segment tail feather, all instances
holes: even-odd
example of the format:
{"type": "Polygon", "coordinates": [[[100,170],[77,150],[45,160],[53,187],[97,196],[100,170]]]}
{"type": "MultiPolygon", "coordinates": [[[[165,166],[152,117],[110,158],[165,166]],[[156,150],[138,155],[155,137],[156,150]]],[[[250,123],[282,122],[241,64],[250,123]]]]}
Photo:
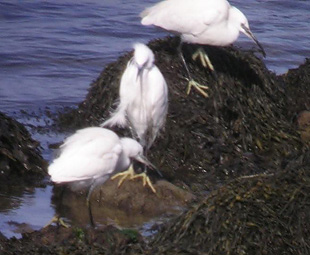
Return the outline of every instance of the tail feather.
{"type": "Polygon", "coordinates": [[[110,118],[103,123],[102,122],[101,127],[109,127],[118,126],[123,128],[127,126],[126,112],[124,108],[120,107],[118,107],[114,113],[112,113],[110,118]]]}

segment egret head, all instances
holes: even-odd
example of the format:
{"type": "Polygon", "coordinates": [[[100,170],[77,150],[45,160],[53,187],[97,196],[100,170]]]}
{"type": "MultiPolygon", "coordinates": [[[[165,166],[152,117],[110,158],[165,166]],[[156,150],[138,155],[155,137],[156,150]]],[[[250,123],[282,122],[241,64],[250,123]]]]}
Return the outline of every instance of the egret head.
{"type": "Polygon", "coordinates": [[[124,154],[130,158],[134,158],[141,154],[142,155],[143,153],[143,149],[142,145],[135,140],[130,138],[124,137],[125,138],[121,138],[121,142],[124,154]]]}
{"type": "Polygon", "coordinates": [[[239,30],[241,32],[254,41],[260,49],[264,57],[266,57],[266,54],[262,46],[258,41],[251,31],[249,25],[248,21],[246,17],[240,10],[235,7],[232,6],[230,12],[230,18],[231,20],[239,30]]]}
{"type": "Polygon", "coordinates": [[[121,138],[121,141],[123,149],[123,153],[128,157],[131,159],[137,160],[138,161],[149,167],[154,168],[154,167],[143,155],[143,149],[142,145],[135,140],[130,138],[121,138]]]}
{"type": "Polygon", "coordinates": [[[152,67],[154,63],[154,55],[150,48],[148,48],[145,44],[139,43],[135,43],[134,46],[135,51],[134,52],[134,59],[139,69],[143,68],[147,68],[147,69],[152,67]]]}

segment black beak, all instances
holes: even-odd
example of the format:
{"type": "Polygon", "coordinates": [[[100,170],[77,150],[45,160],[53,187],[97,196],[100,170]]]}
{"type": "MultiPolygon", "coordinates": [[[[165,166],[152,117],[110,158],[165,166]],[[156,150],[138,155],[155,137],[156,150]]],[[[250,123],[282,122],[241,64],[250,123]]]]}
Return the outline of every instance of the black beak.
{"type": "Polygon", "coordinates": [[[136,160],[152,169],[153,170],[155,170],[161,178],[162,177],[163,177],[162,173],[144,156],[142,155],[137,155],[139,156],[135,157],[135,161],[136,160]]]}
{"type": "Polygon", "coordinates": [[[266,54],[264,48],[262,46],[250,30],[251,29],[247,28],[244,24],[241,24],[241,26],[244,30],[246,35],[254,41],[260,49],[264,57],[266,57],[266,54]]]}

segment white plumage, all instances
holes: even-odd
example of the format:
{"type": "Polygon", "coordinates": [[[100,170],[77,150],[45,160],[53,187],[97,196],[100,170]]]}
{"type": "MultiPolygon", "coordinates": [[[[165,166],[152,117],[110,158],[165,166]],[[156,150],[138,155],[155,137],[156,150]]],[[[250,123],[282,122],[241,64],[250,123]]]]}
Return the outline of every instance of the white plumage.
{"type": "Polygon", "coordinates": [[[150,148],[156,137],[159,131],[164,125],[166,117],[168,105],[168,91],[166,81],[158,68],[154,64],[154,53],[145,45],[140,43],[134,45],[134,57],[129,61],[121,79],[119,94],[120,92],[119,104],[117,108],[110,118],[101,125],[104,126],[119,126],[124,127],[128,126],[132,128],[135,135],[139,140],[142,146],[146,148],[150,148]]]}
{"type": "Polygon", "coordinates": [[[94,227],[94,223],[89,200],[92,192],[96,186],[103,183],[114,173],[125,170],[129,168],[133,159],[137,160],[147,165],[151,164],[143,157],[143,147],[136,141],[130,138],[120,138],[112,131],[104,128],[96,127],[90,127],[79,130],[64,141],[60,148],[61,149],[59,157],[55,159],[48,168],[48,172],[53,182],[58,183],[70,183],[72,188],[77,189],[81,187],[90,186],[87,196],[87,204],[89,211],[90,222],[94,227]]]}
{"type": "Polygon", "coordinates": [[[60,156],[53,161],[48,168],[48,172],[53,182],[59,183],[81,181],[102,178],[107,179],[113,173],[126,170],[130,165],[132,158],[136,159],[140,161],[143,154],[143,148],[138,142],[130,138],[119,138],[113,131],[98,127],[90,127],[79,130],[74,134],[67,138],[61,146],[60,156]]]}
{"type": "Polygon", "coordinates": [[[235,7],[230,5],[228,1],[224,0],[165,0],[147,9],[140,14],[142,18],[141,23],[144,25],[154,25],[180,35],[183,42],[198,44],[220,46],[224,46],[229,45],[236,41],[241,31],[243,33],[256,42],[263,52],[264,55],[265,53],[263,49],[250,30],[248,21],[245,15],[235,7]]]}
{"type": "MultiPolygon", "coordinates": [[[[178,50],[182,61],[188,74],[189,82],[187,90],[188,95],[192,87],[196,88],[204,97],[208,97],[208,93],[204,92],[209,86],[202,85],[193,80],[185,61],[182,51],[182,42],[205,45],[226,46],[231,44],[239,38],[240,31],[253,40],[260,48],[264,56],[266,55],[263,48],[250,30],[248,21],[245,15],[235,7],[231,6],[227,0],[164,0],[145,10],[141,13],[141,23],[144,25],[154,25],[181,36],[181,41],[178,50]]],[[[194,60],[199,56],[204,67],[208,67],[214,72],[214,68],[209,58],[203,49],[199,49],[196,54],[192,55],[194,60]]]]}

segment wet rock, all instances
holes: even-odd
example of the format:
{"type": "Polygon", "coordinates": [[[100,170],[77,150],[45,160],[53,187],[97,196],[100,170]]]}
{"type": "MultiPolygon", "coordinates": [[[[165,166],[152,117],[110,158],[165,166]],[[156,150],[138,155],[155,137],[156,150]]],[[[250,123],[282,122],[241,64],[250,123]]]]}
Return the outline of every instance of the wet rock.
{"type": "MultiPolygon", "coordinates": [[[[176,186],[164,180],[159,180],[153,184],[156,191],[155,195],[148,186],[144,187],[139,179],[126,181],[118,188],[118,179],[110,180],[105,183],[99,188],[92,193],[91,201],[93,214],[96,224],[108,224],[113,222],[120,226],[125,227],[141,226],[142,224],[160,216],[166,215],[174,215],[179,213],[193,201],[194,197],[191,193],[176,186]]],[[[53,199],[57,213],[71,220],[74,225],[85,226],[89,225],[89,217],[86,205],[86,197],[87,189],[83,192],[74,192],[67,188],[63,191],[56,190],[53,199]],[[62,192],[62,198],[60,195],[62,192]]]]}
{"type": "MultiPolygon", "coordinates": [[[[185,45],[184,52],[192,75],[196,81],[209,86],[209,98],[204,98],[193,90],[190,95],[186,95],[187,77],[182,63],[177,52],[178,38],[168,38],[150,42],[149,47],[154,51],[157,65],[167,80],[169,91],[169,107],[167,121],[165,130],[155,142],[149,153],[149,158],[163,173],[165,178],[171,182],[190,187],[192,191],[201,192],[212,190],[226,181],[239,176],[276,170],[282,159],[290,155],[295,155],[303,146],[296,129],[287,120],[287,99],[284,89],[283,81],[267,70],[263,62],[252,53],[240,51],[234,48],[204,47],[216,69],[216,74],[211,72],[200,64],[191,59],[191,53],[195,51],[195,46],[185,45]]],[[[59,117],[59,125],[66,129],[74,129],[92,125],[98,125],[108,116],[114,101],[117,97],[120,79],[126,65],[132,55],[132,51],[106,67],[97,80],[92,83],[86,98],[76,109],[59,117]]],[[[128,130],[119,133],[123,135],[130,135],[128,130]]]]}
{"type": "Polygon", "coordinates": [[[34,230],[29,224],[25,223],[21,223],[14,221],[10,221],[9,220],[8,225],[15,227],[14,228],[13,232],[16,233],[30,233],[34,231],[34,230]]]}
{"type": "Polygon", "coordinates": [[[184,207],[195,198],[193,195],[187,191],[180,188],[164,180],[159,180],[153,185],[156,190],[154,194],[148,186],[143,186],[141,179],[125,181],[119,188],[117,179],[104,184],[96,195],[94,194],[97,199],[99,199],[100,194],[103,194],[101,199],[103,204],[107,203],[122,210],[133,212],[133,213],[138,212],[144,215],[157,216],[170,210],[176,210],[180,207],[184,207]]]}
{"type": "Polygon", "coordinates": [[[46,164],[41,155],[39,149],[39,143],[33,140],[31,136],[24,126],[2,113],[0,113],[0,183],[6,184],[9,182],[15,182],[20,183],[24,181],[28,183],[32,183],[36,180],[42,179],[46,174],[46,164]]]}

